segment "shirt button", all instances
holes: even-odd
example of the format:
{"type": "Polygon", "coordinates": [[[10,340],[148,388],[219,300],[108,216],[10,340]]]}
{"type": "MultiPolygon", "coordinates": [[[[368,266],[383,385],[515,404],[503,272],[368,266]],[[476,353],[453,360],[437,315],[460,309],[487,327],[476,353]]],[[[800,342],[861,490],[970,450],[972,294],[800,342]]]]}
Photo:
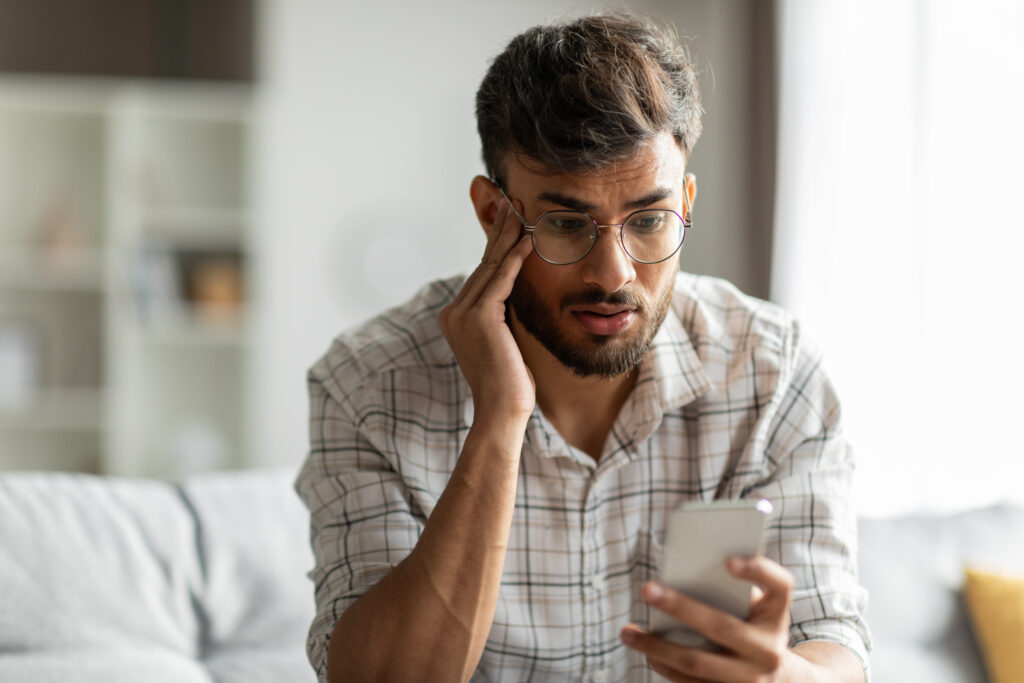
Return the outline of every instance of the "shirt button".
{"type": "Polygon", "coordinates": [[[598,573],[592,576],[590,583],[593,588],[598,591],[602,591],[605,589],[606,585],[605,577],[602,574],[598,573]]]}
{"type": "Polygon", "coordinates": [[[609,675],[607,670],[601,669],[593,672],[591,679],[593,683],[606,683],[608,679],[609,675]]]}

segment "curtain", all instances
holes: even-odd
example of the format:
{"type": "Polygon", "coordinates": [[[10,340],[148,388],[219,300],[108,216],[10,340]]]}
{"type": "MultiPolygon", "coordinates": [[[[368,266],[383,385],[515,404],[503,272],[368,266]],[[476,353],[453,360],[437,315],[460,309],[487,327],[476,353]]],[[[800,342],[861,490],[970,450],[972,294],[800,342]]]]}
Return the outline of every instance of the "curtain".
{"type": "Polygon", "coordinates": [[[1024,501],[1024,338],[1024,218],[1024,3],[987,0],[967,3],[950,0],[864,0],[859,2],[782,0],[778,5],[779,131],[771,297],[798,315],[806,334],[820,346],[843,403],[845,428],[858,456],[857,505],[862,514],[953,510],[1005,500],[1024,501]]]}

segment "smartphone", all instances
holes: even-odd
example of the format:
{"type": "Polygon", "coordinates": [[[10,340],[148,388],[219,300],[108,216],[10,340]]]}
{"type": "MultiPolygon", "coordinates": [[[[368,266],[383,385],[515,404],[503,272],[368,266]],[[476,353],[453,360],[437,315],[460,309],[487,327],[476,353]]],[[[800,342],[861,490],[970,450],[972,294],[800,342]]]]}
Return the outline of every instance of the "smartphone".
{"type": "MultiPolygon", "coordinates": [[[[750,557],[763,554],[765,533],[772,513],[772,505],[767,499],[745,501],[686,502],[675,510],[667,520],[661,576],[662,583],[671,588],[742,619],[749,617],[752,584],[734,577],[725,569],[728,557],[750,557]]],[[[652,632],[672,642],[689,647],[713,650],[720,649],[718,645],[663,612],[652,608],[650,628],[652,632]]]]}

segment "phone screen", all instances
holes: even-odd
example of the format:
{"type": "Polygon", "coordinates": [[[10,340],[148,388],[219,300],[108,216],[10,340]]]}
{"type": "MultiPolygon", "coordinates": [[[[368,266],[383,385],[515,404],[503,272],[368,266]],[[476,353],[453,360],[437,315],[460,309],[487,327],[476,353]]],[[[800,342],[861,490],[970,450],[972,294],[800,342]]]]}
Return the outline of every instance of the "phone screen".
{"type": "MultiPolygon", "coordinates": [[[[661,581],[671,588],[742,619],[748,618],[752,584],[734,577],[726,569],[727,558],[735,556],[747,557],[763,554],[765,530],[772,511],[772,503],[764,499],[747,501],[686,502],[671,514],[666,525],[665,549],[661,572],[661,581]]],[[[651,608],[651,631],[671,641],[689,647],[716,649],[716,645],[663,612],[651,608]]]]}

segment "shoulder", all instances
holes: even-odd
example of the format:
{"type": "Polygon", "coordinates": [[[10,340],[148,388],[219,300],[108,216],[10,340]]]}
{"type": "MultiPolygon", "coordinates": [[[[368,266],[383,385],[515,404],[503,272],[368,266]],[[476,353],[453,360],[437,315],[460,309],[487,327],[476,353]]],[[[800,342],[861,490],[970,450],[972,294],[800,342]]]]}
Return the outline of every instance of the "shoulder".
{"type": "MultiPolygon", "coordinates": [[[[714,420],[726,414],[730,433],[735,433],[746,414],[751,438],[735,471],[746,471],[758,481],[776,476],[778,470],[790,473],[815,471],[826,460],[847,464],[851,457],[842,438],[840,401],[825,370],[821,350],[803,334],[795,316],[778,305],[745,294],[723,279],[681,273],[677,281],[674,304],[712,386],[703,397],[705,412],[714,420]]],[[[734,489],[738,492],[755,480],[737,476],[734,489]]]]}
{"type": "Polygon", "coordinates": [[[757,349],[776,352],[785,355],[795,352],[798,339],[798,326],[793,316],[779,305],[745,294],[725,279],[680,272],[677,276],[672,309],[680,319],[695,347],[713,347],[732,353],[742,353],[757,349]]]}
{"type": "Polygon", "coordinates": [[[438,314],[457,294],[465,278],[461,276],[428,283],[408,301],[386,311],[362,324],[344,331],[335,338],[326,352],[311,368],[308,375],[309,381],[321,383],[332,394],[349,394],[372,382],[382,374],[396,371],[424,369],[441,366],[449,368],[456,362],[438,323],[438,314]]]}

